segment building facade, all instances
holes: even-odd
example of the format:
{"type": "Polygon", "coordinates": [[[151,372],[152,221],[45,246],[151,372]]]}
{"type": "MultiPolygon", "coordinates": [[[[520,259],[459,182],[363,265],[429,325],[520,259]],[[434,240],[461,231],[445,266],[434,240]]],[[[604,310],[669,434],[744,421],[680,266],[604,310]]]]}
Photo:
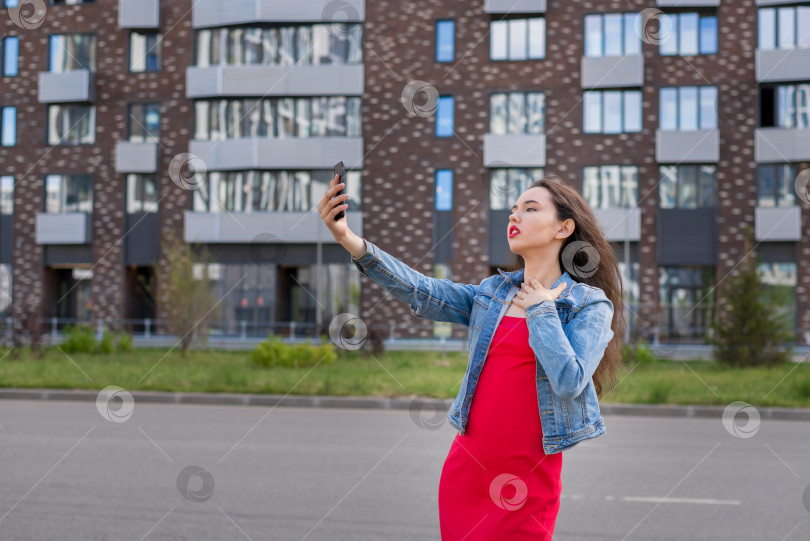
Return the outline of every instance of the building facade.
{"type": "Polygon", "coordinates": [[[223,309],[216,333],[309,335],[339,313],[352,312],[385,335],[408,337],[464,336],[464,329],[416,319],[406,304],[389,299],[375,283],[363,281],[314,212],[340,159],[346,164],[350,228],[426,275],[474,284],[514,261],[505,236],[510,207],[533,181],[549,173],[561,176],[585,196],[614,246],[623,271],[632,335],[702,341],[715,311],[716,289],[744,255],[743,227],[751,225],[764,281],[781,293],[799,344],[810,342],[810,274],[799,270],[810,264],[810,2],[720,0],[560,2],[533,0],[398,2],[379,0],[159,0],[33,1],[3,0],[0,189],[0,311],[16,323],[32,310],[53,321],[100,321],[141,331],[144,319],[160,319],[162,299],[149,286],[167,272],[164,249],[171,234],[208,251],[212,260],[208,269],[223,309]]]}

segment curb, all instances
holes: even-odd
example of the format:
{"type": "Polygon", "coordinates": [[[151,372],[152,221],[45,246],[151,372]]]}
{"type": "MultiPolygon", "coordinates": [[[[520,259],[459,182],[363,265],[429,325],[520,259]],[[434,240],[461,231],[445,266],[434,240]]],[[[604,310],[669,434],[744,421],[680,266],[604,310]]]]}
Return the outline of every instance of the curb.
{"type": "MultiPolygon", "coordinates": [[[[380,397],[353,397],[329,396],[252,394],[160,392],[156,391],[131,391],[134,401],[144,403],[268,406],[321,408],[325,407],[398,410],[420,410],[428,405],[441,404],[441,409],[448,410],[453,401],[424,397],[402,398],[380,397]]],[[[601,414],[671,417],[721,418],[727,406],[602,403],[600,407],[601,414]]],[[[99,393],[91,390],[28,389],[14,388],[0,388],[0,400],[20,399],[31,400],[96,401],[99,393]]],[[[810,408],[755,407],[761,418],[787,420],[810,421],[810,408]]]]}

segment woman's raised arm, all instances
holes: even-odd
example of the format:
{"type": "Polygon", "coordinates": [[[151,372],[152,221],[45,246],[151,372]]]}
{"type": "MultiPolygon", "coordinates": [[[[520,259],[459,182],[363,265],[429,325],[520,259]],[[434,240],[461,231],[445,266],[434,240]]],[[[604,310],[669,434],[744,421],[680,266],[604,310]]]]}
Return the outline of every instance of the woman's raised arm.
{"type": "Polygon", "coordinates": [[[343,186],[337,182],[337,174],[330,183],[330,188],[325,194],[318,207],[320,214],[336,241],[351,254],[353,262],[361,273],[370,278],[380,285],[396,299],[409,303],[412,315],[422,318],[437,321],[455,322],[469,327],[473,301],[479,285],[457,283],[447,279],[438,279],[426,276],[400,261],[374,244],[359,237],[349,229],[346,218],[335,221],[333,216],[349,207],[343,203],[347,196],[333,197],[343,186]]]}

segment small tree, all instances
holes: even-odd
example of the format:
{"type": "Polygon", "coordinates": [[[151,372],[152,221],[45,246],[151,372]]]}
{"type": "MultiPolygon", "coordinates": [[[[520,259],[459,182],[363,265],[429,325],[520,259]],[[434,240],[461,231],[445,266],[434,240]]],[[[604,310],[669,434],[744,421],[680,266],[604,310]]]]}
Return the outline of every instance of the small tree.
{"type": "Polygon", "coordinates": [[[727,311],[723,317],[718,310],[712,326],[715,335],[709,341],[715,346],[713,354],[715,359],[722,364],[733,366],[775,365],[789,360],[791,347],[784,351],[780,349],[781,344],[793,338],[793,334],[788,328],[786,319],[781,312],[780,307],[768,293],[760,280],[758,272],[758,265],[761,259],[757,253],[750,250],[751,227],[747,224],[744,228],[744,258],[737,273],[726,278],[723,289],[727,292],[723,297],[727,305],[727,311]]]}
{"type": "Polygon", "coordinates": [[[212,261],[206,250],[199,257],[193,248],[173,233],[168,236],[164,246],[167,272],[161,274],[155,263],[155,275],[160,277],[159,288],[163,317],[168,321],[168,331],[179,339],[183,357],[193,342],[204,343],[207,339],[210,321],[219,317],[220,309],[209,275],[209,265],[212,261]]]}

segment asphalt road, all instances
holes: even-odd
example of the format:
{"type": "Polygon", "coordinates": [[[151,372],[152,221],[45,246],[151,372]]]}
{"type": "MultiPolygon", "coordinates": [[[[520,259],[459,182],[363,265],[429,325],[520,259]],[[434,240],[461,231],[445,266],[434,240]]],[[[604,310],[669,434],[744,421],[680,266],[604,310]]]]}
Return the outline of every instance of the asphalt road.
{"type": "MultiPolygon", "coordinates": [[[[102,406],[86,402],[0,400],[0,540],[170,540],[244,539],[303,540],[439,540],[438,485],[443,462],[456,431],[440,416],[438,427],[406,410],[381,410],[142,404],[102,406]]],[[[630,540],[795,541],[808,539],[810,528],[810,430],[809,422],[762,420],[751,437],[733,436],[720,420],[606,415],[607,433],[563,453],[563,497],[554,540],[630,540]]]]}

